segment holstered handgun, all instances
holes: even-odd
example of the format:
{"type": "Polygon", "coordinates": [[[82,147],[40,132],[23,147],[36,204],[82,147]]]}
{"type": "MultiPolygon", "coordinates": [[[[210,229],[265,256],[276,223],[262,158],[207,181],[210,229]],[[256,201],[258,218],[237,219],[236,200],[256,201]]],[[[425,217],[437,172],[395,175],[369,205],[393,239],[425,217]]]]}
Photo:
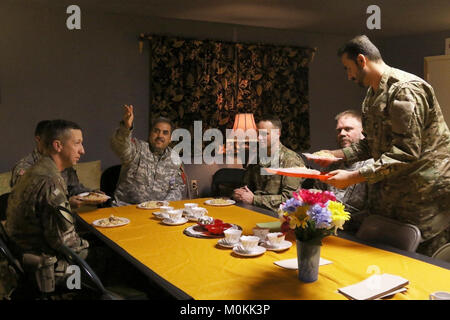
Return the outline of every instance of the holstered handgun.
{"type": "Polygon", "coordinates": [[[52,293],[55,289],[55,277],[54,266],[57,261],[57,257],[43,254],[42,255],[38,255],[30,253],[24,253],[22,259],[24,268],[26,272],[34,273],[37,285],[41,293],[52,293]]]}

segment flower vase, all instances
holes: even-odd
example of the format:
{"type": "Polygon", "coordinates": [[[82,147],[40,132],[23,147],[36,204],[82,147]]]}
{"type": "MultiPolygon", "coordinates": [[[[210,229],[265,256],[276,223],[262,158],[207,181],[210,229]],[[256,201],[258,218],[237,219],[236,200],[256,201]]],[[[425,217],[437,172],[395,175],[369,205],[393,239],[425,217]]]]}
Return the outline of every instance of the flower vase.
{"type": "Polygon", "coordinates": [[[318,280],[318,274],[320,258],[320,252],[321,246],[314,244],[297,240],[297,247],[298,269],[298,277],[300,281],[309,283],[318,280]]]}

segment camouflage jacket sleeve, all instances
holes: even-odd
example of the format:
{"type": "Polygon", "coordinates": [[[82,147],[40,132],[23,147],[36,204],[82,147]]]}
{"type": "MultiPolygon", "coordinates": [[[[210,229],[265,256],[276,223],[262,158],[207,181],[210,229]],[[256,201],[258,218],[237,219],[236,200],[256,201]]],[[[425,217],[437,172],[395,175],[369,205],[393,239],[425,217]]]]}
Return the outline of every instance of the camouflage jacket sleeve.
{"type": "Polygon", "coordinates": [[[63,189],[52,181],[46,181],[44,186],[41,190],[42,195],[39,196],[40,200],[37,209],[47,244],[53,249],[58,250],[62,244],[67,246],[76,252],[80,251],[88,246],[87,241],[81,239],[75,230],[74,219],[71,213],[71,209],[63,189]]]}
{"type": "Polygon", "coordinates": [[[366,160],[371,158],[372,156],[366,139],[362,139],[358,142],[354,143],[347,147],[342,149],[343,153],[344,153],[346,160],[347,163],[354,163],[354,162],[366,160]]]}
{"type": "Polygon", "coordinates": [[[137,148],[136,144],[132,138],[132,130],[126,128],[122,121],[119,126],[116,130],[114,134],[111,139],[111,146],[113,151],[118,155],[121,160],[122,164],[130,163],[135,157],[137,153],[137,148]]]}
{"type": "Polygon", "coordinates": [[[426,115],[428,108],[428,104],[424,90],[409,83],[405,83],[399,87],[388,102],[389,114],[387,121],[391,122],[391,130],[392,140],[388,149],[373,164],[362,167],[359,171],[364,178],[370,183],[374,183],[384,179],[387,176],[400,173],[403,170],[412,162],[418,160],[421,154],[422,146],[421,141],[423,140],[422,133],[426,115]]]}
{"type": "Polygon", "coordinates": [[[88,192],[92,191],[91,189],[86,187],[82,184],[80,182],[75,169],[72,167],[73,168],[68,168],[62,172],[62,175],[67,184],[67,188],[69,196],[72,196],[77,195],[84,192],[88,192]]]}
{"type": "MultiPolygon", "coordinates": [[[[265,192],[256,191],[254,195],[253,204],[257,206],[267,208],[273,211],[277,211],[280,205],[287,200],[292,197],[292,193],[300,188],[302,183],[304,179],[292,177],[284,176],[280,176],[281,178],[280,189],[278,194],[264,194],[265,192]]],[[[291,167],[304,167],[305,165],[302,159],[298,156],[296,157],[290,157],[284,161],[280,166],[286,168],[291,167]]]]}

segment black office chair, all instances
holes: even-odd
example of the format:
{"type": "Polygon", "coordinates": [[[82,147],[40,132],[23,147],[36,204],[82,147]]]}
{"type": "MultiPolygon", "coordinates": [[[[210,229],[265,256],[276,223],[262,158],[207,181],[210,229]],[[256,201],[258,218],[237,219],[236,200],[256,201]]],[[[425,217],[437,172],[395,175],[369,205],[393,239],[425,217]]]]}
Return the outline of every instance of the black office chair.
{"type": "Polygon", "coordinates": [[[120,173],[121,167],[121,165],[115,165],[113,166],[108,168],[102,173],[100,183],[100,189],[108,195],[108,196],[113,197],[118,181],[120,173]]]}
{"type": "MultiPolygon", "coordinates": [[[[9,240],[2,224],[0,222],[0,253],[6,260],[11,268],[12,273],[16,276],[17,282],[17,287],[12,297],[14,299],[51,299],[56,297],[60,298],[69,293],[74,292],[81,296],[81,292],[71,291],[60,286],[51,291],[46,288],[39,287],[35,279],[29,274],[33,274],[25,271],[26,267],[23,261],[16,258],[11,249],[9,240]]],[[[125,300],[121,295],[105,288],[99,278],[89,265],[71,249],[66,246],[62,245],[60,252],[70,264],[79,266],[83,276],[82,284],[83,294],[87,294],[97,299],[106,300],[125,300]]],[[[36,255],[28,254],[31,258],[37,261],[42,258],[36,255]]]]}
{"type": "Polygon", "coordinates": [[[421,233],[417,226],[411,225],[413,224],[404,223],[378,215],[370,215],[364,219],[356,234],[356,237],[362,240],[377,243],[385,244],[403,250],[411,252],[415,252],[421,240],[421,233]]]}
{"type": "Polygon", "coordinates": [[[10,193],[7,193],[0,195],[0,221],[2,221],[6,220],[6,213],[8,200],[10,193]]]}
{"type": "Polygon", "coordinates": [[[242,186],[245,169],[237,168],[221,168],[215,172],[212,178],[211,190],[212,196],[225,196],[230,197],[232,194],[234,189],[238,188],[242,186]]]}
{"type": "Polygon", "coordinates": [[[10,272],[8,276],[15,278],[14,281],[11,277],[11,282],[15,282],[14,290],[10,298],[14,299],[19,296],[23,299],[33,299],[41,296],[37,290],[35,284],[30,280],[23,267],[21,261],[19,261],[13,253],[9,245],[10,244],[5,230],[2,223],[0,221],[0,255],[7,261],[9,268],[10,272]]]}
{"type": "Polygon", "coordinates": [[[60,251],[71,265],[77,265],[81,270],[85,278],[82,282],[84,287],[89,289],[98,294],[100,300],[124,300],[124,298],[118,294],[112,291],[105,288],[102,282],[86,261],[79,256],[72,250],[68,247],[64,245],[60,246],[60,251]]]}

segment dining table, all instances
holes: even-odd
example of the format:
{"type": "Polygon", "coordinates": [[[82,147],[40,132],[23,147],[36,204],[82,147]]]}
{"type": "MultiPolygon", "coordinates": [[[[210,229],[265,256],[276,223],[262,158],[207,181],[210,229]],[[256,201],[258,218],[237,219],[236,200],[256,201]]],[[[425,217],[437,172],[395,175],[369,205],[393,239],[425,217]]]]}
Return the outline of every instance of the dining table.
{"type": "MultiPolygon", "coordinates": [[[[258,256],[246,256],[238,254],[230,248],[223,247],[218,243],[221,238],[201,238],[187,235],[184,229],[197,225],[196,221],[189,221],[180,225],[168,225],[156,216],[159,209],[148,209],[133,205],[102,208],[91,207],[77,213],[78,222],[86,227],[107,245],[127,260],[176,299],[215,300],[349,300],[337,290],[362,281],[376,273],[397,275],[408,280],[407,290],[390,296],[384,299],[397,300],[428,300],[431,293],[438,291],[450,291],[450,264],[415,253],[407,252],[379,244],[373,244],[361,241],[350,235],[327,236],[323,239],[320,256],[332,263],[320,266],[318,280],[311,283],[304,283],[298,279],[298,271],[281,267],[275,264],[277,261],[297,258],[297,247],[295,238],[288,235],[286,239],[292,243],[290,247],[281,251],[267,250],[258,256]],[[128,219],[130,223],[116,227],[100,227],[92,224],[99,219],[107,218],[112,215],[128,219]]],[[[199,198],[168,202],[174,209],[183,209],[186,203],[194,203],[206,209],[209,216],[234,225],[242,230],[242,235],[252,235],[254,227],[258,224],[279,221],[276,213],[249,205],[234,204],[222,206],[207,204],[211,198],[199,198]]]]}

